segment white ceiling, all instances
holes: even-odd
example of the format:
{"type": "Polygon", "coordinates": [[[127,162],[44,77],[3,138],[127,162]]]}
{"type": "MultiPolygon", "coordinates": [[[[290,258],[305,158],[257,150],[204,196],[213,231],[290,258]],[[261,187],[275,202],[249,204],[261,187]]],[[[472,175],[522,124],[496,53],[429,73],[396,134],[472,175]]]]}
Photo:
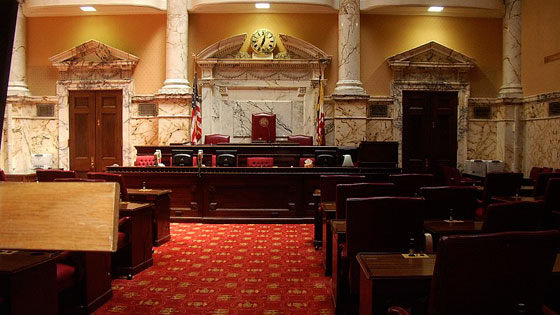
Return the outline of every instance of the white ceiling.
{"type": "MultiPolygon", "coordinates": [[[[400,15],[423,15],[502,18],[504,9],[502,0],[361,0],[360,4],[362,13],[367,14],[400,15]],[[445,7],[444,11],[440,13],[427,12],[427,7],[431,5],[440,5],[445,7]]],[[[24,14],[29,17],[54,16],[118,15],[143,14],[166,14],[167,0],[26,0],[24,4],[24,14]],[[83,12],[78,8],[84,5],[96,6],[97,12],[83,12]]],[[[268,0],[272,7],[268,10],[256,9],[253,3],[265,0],[187,0],[189,12],[195,14],[210,14],[269,13],[289,13],[294,14],[301,13],[334,14],[338,12],[339,0],[268,0]]]]}

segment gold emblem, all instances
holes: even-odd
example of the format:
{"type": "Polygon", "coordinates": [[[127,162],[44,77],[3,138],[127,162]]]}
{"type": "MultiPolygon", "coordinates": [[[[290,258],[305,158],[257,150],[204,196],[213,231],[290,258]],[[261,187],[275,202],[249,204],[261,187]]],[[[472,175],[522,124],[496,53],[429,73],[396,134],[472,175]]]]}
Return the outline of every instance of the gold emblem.
{"type": "Polygon", "coordinates": [[[268,127],[269,123],[268,119],[266,118],[261,118],[259,121],[259,125],[264,128],[268,127]]]}

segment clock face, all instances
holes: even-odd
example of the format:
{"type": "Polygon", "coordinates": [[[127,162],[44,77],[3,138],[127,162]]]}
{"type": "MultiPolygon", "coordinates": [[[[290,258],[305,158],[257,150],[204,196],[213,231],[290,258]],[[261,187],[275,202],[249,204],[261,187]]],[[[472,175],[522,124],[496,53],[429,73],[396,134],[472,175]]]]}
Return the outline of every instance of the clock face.
{"type": "Polygon", "coordinates": [[[256,31],[252,34],[250,43],[252,48],[256,53],[260,54],[267,55],[271,54],[276,46],[275,36],[269,30],[261,29],[256,31]]]}

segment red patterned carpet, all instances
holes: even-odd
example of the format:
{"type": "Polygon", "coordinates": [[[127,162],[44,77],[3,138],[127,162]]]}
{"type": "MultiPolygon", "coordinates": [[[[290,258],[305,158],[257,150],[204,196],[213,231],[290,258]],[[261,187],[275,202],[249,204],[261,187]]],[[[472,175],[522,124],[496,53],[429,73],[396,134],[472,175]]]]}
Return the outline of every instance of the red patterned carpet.
{"type": "Polygon", "coordinates": [[[269,314],[334,314],[330,294],[330,279],[323,275],[320,251],[315,251],[312,245],[313,225],[231,224],[184,224],[174,223],[170,225],[173,240],[155,249],[154,266],[136,275],[133,280],[113,279],[113,298],[97,310],[95,314],[269,314]]]}

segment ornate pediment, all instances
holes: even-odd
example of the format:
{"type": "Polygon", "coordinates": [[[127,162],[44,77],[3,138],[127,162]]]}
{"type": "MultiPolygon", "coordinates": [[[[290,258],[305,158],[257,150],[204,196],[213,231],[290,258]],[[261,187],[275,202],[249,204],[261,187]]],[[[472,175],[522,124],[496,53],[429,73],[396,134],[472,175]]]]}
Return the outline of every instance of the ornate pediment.
{"type": "Polygon", "coordinates": [[[442,45],[434,41],[432,41],[425,44],[390,57],[387,60],[392,68],[399,67],[441,67],[446,66],[472,68],[475,64],[475,59],[467,56],[452,49],[442,45]]]}
{"type": "Polygon", "coordinates": [[[387,58],[387,62],[395,72],[395,80],[402,80],[411,79],[415,80],[420,79],[423,74],[425,78],[432,80],[439,76],[441,80],[464,81],[464,75],[467,71],[475,66],[475,59],[472,58],[436,42],[432,41],[425,44],[387,58]]]}
{"type": "Polygon", "coordinates": [[[139,61],[138,57],[92,39],[84,43],[49,58],[53,65],[59,70],[62,80],[77,79],[77,80],[90,79],[123,79],[130,78],[132,70],[139,61]]]}

